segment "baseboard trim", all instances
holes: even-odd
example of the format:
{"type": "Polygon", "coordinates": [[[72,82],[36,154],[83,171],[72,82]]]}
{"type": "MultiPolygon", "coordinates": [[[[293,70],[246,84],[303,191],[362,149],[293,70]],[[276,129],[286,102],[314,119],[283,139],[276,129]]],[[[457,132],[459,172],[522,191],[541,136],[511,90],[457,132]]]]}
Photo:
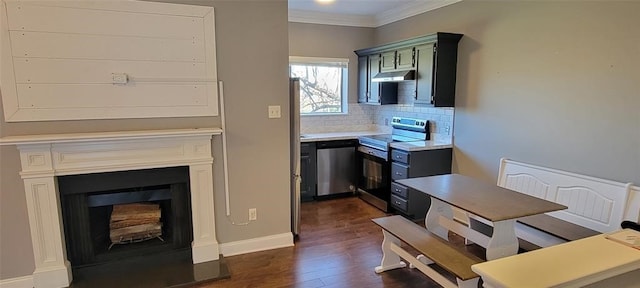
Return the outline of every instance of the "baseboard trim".
{"type": "Polygon", "coordinates": [[[34,286],[33,276],[29,275],[30,276],[25,276],[6,279],[4,279],[0,280],[0,288],[33,288],[34,286]]]}
{"type": "Polygon", "coordinates": [[[251,239],[220,244],[220,252],[225,256],[231,256],[273,249],[293,246],[293,234],[290,232],[251,239]]]}

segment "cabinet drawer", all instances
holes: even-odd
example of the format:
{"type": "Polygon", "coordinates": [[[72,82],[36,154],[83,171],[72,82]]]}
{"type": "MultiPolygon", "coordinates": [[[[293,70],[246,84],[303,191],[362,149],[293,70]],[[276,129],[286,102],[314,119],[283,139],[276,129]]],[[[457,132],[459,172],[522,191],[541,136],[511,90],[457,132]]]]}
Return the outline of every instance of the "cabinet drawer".
{"type": "Polygon", "coordinates": [[[391,171],[392,175],[391,176],[392,180],[397,180],[404,179],[408,178],[409,167],[399,163],[392,163],[391,171]]]}
{"type": "Polygon", "coordinates": [[[393,149],[395,150],[392,150],[392,160],[398,162],[403,162],[401,163],[409,164],[409,154],[410,153],[398,150],[397,150],[393,149]]]}
{"type": "Polygon", "coordinates": [[[394,182],[392,183],[391,184],[391,193],[396,195],[402,198],[406,199],[408,194],[408,188],[394,182]]]}
{"type": "Polygon", "coordinates": [[[405,200],[395,195],[391,195],[391,206],[406,213],[408,204],[407,200],[405,200]]]}

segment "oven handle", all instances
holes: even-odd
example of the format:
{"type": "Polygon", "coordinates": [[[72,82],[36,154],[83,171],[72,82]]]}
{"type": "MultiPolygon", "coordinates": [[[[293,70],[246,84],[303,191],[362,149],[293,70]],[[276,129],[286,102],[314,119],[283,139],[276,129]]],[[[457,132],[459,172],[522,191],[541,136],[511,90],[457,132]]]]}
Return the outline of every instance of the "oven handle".
{"type": "Polygon", "coordinates": [[[388,161],[388,153],[389,152],[371,148],[367,146],[360,145],[357,150],[361,153],[386,161],[388,161]]]}

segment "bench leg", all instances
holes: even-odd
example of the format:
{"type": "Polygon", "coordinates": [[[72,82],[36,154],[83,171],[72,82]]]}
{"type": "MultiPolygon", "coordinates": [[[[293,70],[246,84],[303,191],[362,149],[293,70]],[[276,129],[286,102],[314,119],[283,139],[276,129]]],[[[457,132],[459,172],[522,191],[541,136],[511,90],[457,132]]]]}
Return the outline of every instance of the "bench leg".
{"type": "Polygon", "coordinates": [[[396,253],[391,250],[391,243],[400,246],[401,241],[397,238],[383,229],[383,234],[384,238],[382,244],[383,257],[380,266],[375,267],[375,272],[380,273],[389,270],[406,267],[406,265],[396,253]]]}
{"type": "Polygon", "coordinates": [[[478,277],[464,281],[458,278],[456,278],[457,282],[459,288],[477,288],[480,277],[478,277]]]}

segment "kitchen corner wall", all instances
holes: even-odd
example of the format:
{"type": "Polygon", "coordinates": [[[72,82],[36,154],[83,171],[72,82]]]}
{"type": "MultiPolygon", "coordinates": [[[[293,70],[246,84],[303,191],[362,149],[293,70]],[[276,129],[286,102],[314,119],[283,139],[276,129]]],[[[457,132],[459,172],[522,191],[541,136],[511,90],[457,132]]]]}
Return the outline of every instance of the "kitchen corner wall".
{"type": "MultiPolygon", "coordinates": [[[[436,32],[460,33],[464,35],[459,44],[455,112],[407,106],[406,99],[400,98],[401,104],[361,109],[371,116],[372,124],[383,124],[385,119],[399,112],[404,116],[427,112],[446,120],[452,115],[455,119],[453,171],[496,183],[500,158],[504,157],[539,165],[618,181],[640,183],[640,96],[640,69],[640,29],[640,1],[486,1],[466,0],[376,28],[355,28],[338,26],[290,23],[290,50],[299,52],[291,55],[323,56],[338,38],[343,55],[352,55],[354,50],[411,38],[436,32]],[[307,49],[301,42],[316,38],[315,47],[307,49]]],[[[322,118],[302,121],[306,124],[334,124],[322,118]]],[[[356,92],[350,87],[350,106],[356,106],[356,92]]],[[[436,120],[435,131],[442,134],[443,125],[436,120]]],[[[358,83],[354,77],[348,83],[358,83]]]]}
{"type": "Polygon", "coordinates": [[[500,158],[505,157],[529,163],[617,181],[640,183],[640,80],[640,28],[640,1],[484,1],[466,0],[376,28],[375,44],[387,43],[439,31],[463,34],[458,52],[454,141],[454,172],[482,179],[490,183],[496,183],[500,158]]]}
{"type": "Polygon", "coordinates": [[[344,115],[318,116],[301,116],[301,133],[345,132],[350,131],[381,130],[387,132],[391,131],[389,124],[391,117],[396,116],[416,118],[430,120],[432,137],[451,138],[452,133],[454,112],[453,108],[413,107],[412,95],[415,88],[413,82],[403,82],[399,84],[398,93],[398,104],[390,105],[370,105],[357,103],[357,56],[353,51],[374,46],[374,28],[355,27],[299,23],[289,22],[289,46],[290,56],[322,57],[349,58],[348,114],[344,115]],[[448,133],[446,127],[450,128],[448,133]]]}

